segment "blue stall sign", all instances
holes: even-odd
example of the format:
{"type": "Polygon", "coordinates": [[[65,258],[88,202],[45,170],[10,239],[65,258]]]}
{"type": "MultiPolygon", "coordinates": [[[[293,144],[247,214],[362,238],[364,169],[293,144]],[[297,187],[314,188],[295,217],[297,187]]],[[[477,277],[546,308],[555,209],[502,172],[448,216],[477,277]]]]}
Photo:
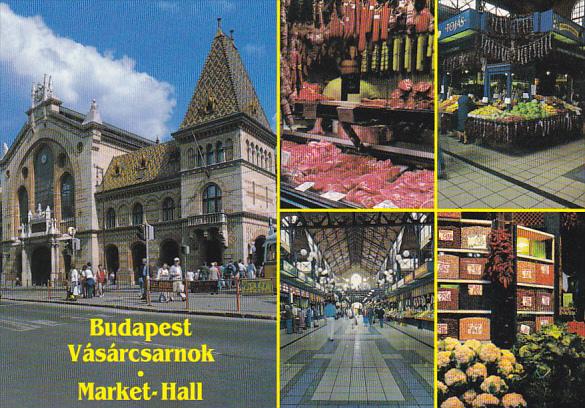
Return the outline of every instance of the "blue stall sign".
{"type": "Polygon", "coordinates": [[[440,42],[445,43],[468,36],[479,30],[481,21],[479,12],[469,9],[439,24],[439,30],[441,34],[439,40],[440,42]]]}
{"type": "Polygon", "coordinates": [[[554,34],[554,38],[565,43],[577,44],[582,42],[584,28],[576,23],[555,13],[551,10],[540,13],[540,17],[539,32],[547,32],[552,31],[554,34]]]}

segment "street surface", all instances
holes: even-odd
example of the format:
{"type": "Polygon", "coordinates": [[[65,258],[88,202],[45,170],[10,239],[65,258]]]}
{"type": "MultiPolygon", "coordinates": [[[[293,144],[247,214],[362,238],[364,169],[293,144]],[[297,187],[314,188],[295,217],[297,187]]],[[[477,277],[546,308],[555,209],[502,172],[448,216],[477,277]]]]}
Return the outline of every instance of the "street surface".
{"type": "Polygon", "coordinates": [[[275,406],[276,353],[275,322],[268,320],[198,316],[82,307],[75,305],[21,302],[0,299],[0,404],[3,408],[54,407],[175,407],[183,406],[219,407],[250,407],[259,408],[275,406]],[[66,344],[84,344],[89,342],[95,347],[108,347],[114,341],[118,348],[169,347],[199,348],[203,343],[215,349],[216,362],[208,364],[188,363],[91,363],[72,363],[66,344]],[[77,382],[94,382],[98,385],[113,385],[120,380],[126,385],[141,385],[147,381],[154,387],[160,387],[160,382],[176,382],[181,385],[191,382],[203,382],[203,401],[174,402],[157,399],[151,401],[77,402],[77,382]],[[143,322],[176,322],[189,318],[193,332],[193,337],[155,337],[151,344],[138,337],[89,337],[89,319],[99,317],[109,322],[121,322],[127,318],[143,322]],[[144,377],[138,378],[138,370],[144,370],[144,377]]]}

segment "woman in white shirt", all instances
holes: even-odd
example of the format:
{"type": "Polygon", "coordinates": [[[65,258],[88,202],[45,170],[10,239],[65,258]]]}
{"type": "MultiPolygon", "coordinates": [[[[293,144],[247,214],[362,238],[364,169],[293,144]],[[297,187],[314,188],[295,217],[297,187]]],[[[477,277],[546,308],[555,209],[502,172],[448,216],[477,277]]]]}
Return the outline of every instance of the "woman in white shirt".
{"type": "Polygon", "coordinates": [[[70,291],[73,296],[79,296],[80,292],[79,283],[79,273],[77,269],[72,264],[70,272],[70,291]]]}
{"type": "MultiPolygon", "coordinates": [[[[165,281],[169,280],[170,276],[170,274],[168,264],[164,263],[161,268],[157,271],[157,275],[156,279],[160,281],[160,280],[165,281]]],[[[160,294],[162,295],[159,300],[168,302],[172,299],[171,294],[168,292],[164,292],[160,294]]]]}

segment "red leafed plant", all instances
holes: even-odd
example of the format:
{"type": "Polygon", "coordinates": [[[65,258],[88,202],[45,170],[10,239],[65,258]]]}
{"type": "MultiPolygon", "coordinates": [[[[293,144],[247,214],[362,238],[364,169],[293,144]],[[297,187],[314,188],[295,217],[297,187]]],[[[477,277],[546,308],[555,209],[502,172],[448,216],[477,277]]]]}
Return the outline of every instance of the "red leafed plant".
{"type": "Polygon", "coordinates": [[[503,229],[498,229],[492,231],[489,237],[489,246],[491,250],[486,267],[487,272],[490,277],[492,282],[499,282],[504,288],[508,288],[513,281],[515,272],[514,263],[515,257],[511,234],[503,229]]]}

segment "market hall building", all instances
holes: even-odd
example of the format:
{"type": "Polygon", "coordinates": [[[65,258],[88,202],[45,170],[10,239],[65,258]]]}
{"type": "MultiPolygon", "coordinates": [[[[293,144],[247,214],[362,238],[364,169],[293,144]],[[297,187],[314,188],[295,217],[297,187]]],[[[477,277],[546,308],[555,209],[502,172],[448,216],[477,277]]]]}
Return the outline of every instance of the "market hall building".
{"type": "Polygon", "coordinates": [[[25,286],[64,280],[72,264],[78,266],[90,262],[95,266],[102,264],[110,271],[116,272],[118,281],[133,283],[142,260],[146,254],[146,244],[137,237],[138,226],[147,222],[155,227],[155,239],[148,243],[151,264],[171,263],[178,256],[189,271],[207,263],[252,258],[260,264],[262,258],[262,246],[269,229],[270,220],[275,217],[275,148],[276,140],[232,37],[226,36],[219,26],[191,101],[181,124],[168,143],[156,143],[102,121],[97,104],[93,101],[87,115],[65,108],[57,97],[50,77],[33,87],[31,108],[27,111],[28,118],[10,147],[5,146],[0,164],[1,202],[1,279],[2,283],[19,282],[25,286]],[[73,252],[69,243],[73,233],[80,241],[80,249],[73,252]]]}

